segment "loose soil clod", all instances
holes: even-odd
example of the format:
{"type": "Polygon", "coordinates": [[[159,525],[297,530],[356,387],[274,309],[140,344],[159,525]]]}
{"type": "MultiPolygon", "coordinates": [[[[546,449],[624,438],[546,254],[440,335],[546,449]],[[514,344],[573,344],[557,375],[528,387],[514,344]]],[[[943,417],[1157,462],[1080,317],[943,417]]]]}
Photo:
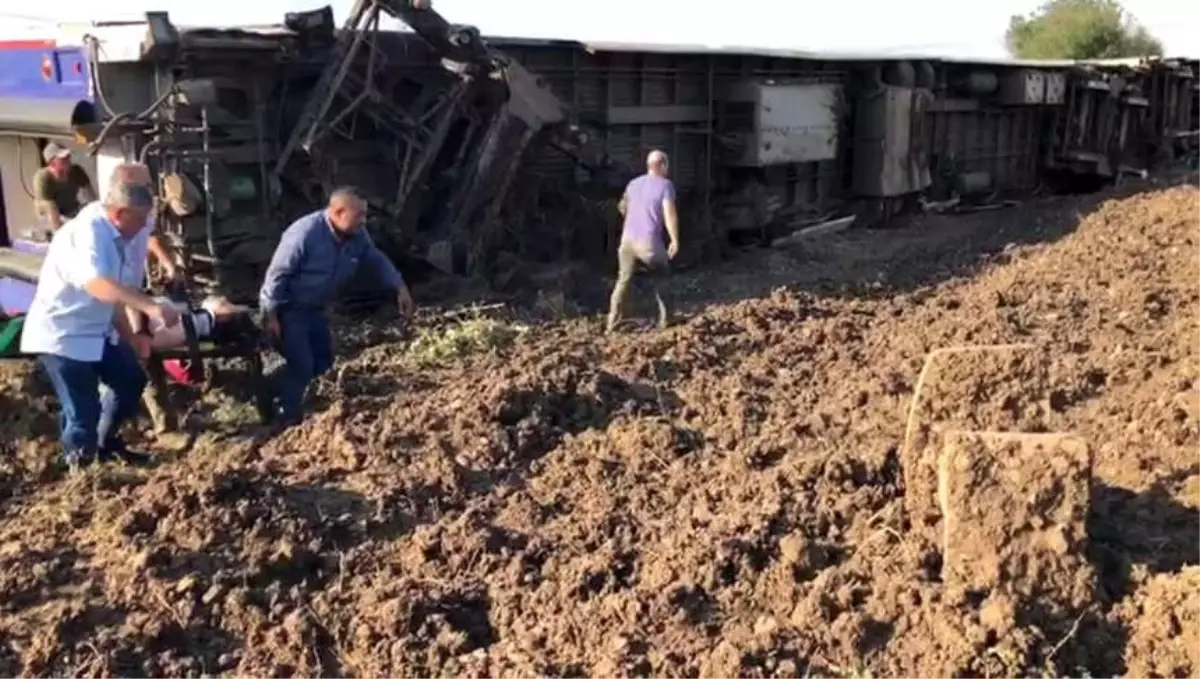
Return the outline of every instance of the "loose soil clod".
{"type": "MultiPolygon", "coordinates": [[[[0,675],[706,676],[1195,675],[1199,671],[1200,410],[1197,188],[1187,186],[1064,199],[961,218],[932,217],[890,234],[850,232],[672,280],[676,301],[692,313],[679,327],[603,338],[597,320],[568,320],[532,327],[495,352],[439,352],[434,367],[419,367],[396,344],[360,352],[347,337],[345,359],[318,391],[322,406],[304,424],[266,442],[235,426],[169,447],[150,471],[102,470],[60,479],[44,463],[53,452],[54,412],[34,376],[9,370],[0,389],[0,426],[10,438],[0,463],[0,675]],[[951,545],[942,553],[935,464],[946,430],[1071,434],[1087,444],[1091,463],[1051,446],[1038,453],[975,439],[949,447],[966,467],[950,478],[951,545]],[[1030,343],[1036,351],[955,356],[925,378],[910,447],[905,445],[910,403],[926,356],[940,347],[1030,343]],[[1059,525],[1066,548],[1047,538],[1034,545],[1013,530],[1044,521],[1059,525]],[[1005,558],[1003,577],[980,579],[978,565],[986,548],[1005,558]],[[933,459],[921,474],[909,467],[913,459],[933,459]],[[1017,459],[1028,480],[1009,480],[1017,459]],[[1022,488],[1042,504],[1021,503],[1022,488]]],[[[217,418],[206,399],[195,417],[217,418]]]]}
{"type": "Polygon", "coordinates": [[[937,470],[942,527],[942,576],[947,598],[980,599],[980,621],[998,636],[1011,631],[1019,619],[1027,624],[1050,615],[1066,621],[1082,613],[1094,600],[1095,578],[1087,558],[1086,524],[1091,486],[1091,458],[1086,444],[1076,438],[1057,434],[1022,434],[979,432],[948,432],[937,470]]]}

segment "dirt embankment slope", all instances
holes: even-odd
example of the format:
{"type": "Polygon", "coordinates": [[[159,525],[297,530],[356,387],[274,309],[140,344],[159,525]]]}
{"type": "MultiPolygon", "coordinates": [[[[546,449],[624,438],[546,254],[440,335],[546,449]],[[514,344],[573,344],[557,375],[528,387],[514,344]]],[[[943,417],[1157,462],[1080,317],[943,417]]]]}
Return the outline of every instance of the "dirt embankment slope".
{"type": "Polygon", "coordinates": [[[596,321],[571,321],[534,329],[505,357],[482,357],[444,371],[416,372],[389,361],[387,350],[364,352],[324,389],[334,403],[300,427],[262,445],[234,437],[165,463],[147,474],[108,472],[77,480],[23,481],[4,502],[0,534],[0,674],[471,675],[712,676],[1098,674],[1193,676],[1200,670],[1200,521],[1200,422],[1197,189],[1186,185],[1101,203],[1076,224],[1071,213],[1091,201],[1059,200],[1047,227],[1030,208],[989,217],[992,222],[938,222],[872,249],[882,236],[853,234],[794,255],[770,252],[757,264],[700,286],[730,290],[744,282],[797,282],[760,299],[713,304],[671,330],[600,339],[596,321]],[[1094,461],[1084,558],[1067,572],[1041,573],[1057,589],[1038,597],[999,598],[946,586],[938,543],[905,509],[906,424],[925,442],[935,426],[975,430],[1073,433],[1089,445],[1094,461]],[[940,347],[1032,343],[1029,350],[950,356],[929,372],[912,422],[907,411],[927,353],[940,347]]]}

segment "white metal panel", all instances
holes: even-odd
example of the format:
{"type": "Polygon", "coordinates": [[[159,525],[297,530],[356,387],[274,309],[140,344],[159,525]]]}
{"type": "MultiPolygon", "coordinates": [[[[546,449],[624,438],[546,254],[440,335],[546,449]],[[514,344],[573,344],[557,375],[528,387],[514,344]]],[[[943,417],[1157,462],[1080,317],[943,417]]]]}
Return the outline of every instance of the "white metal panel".
{"type": "Polygon", "coordinates": [[[768,165],[831,160],[837,158],[838,114],[840,86],[831,84],[801,84],[775,85],[765,84],[760,86],[758,96],[756,156],[760,165],[768,165]]]}
{"type": "Polygon", "coordinates": [[[93,41],[97,48],[96,57],[100,63],[116,63],[140,60],[141,43],[146,33],[147,25],[144,21],[124,23],[113,25],[100,25],[90,22],[74,22],[58,24],[55,38],[59,45],[84,45],[93,41]]]}
{"type": "Polygon", "coordinates": [[[50,40],[53,36],[54,28],[52,22],[44,21],[21,21],[6,18],[4,21],[0,21],[0,40],[8,41],[41,40],[50,40]]]}
{"type": "Polygon", "coordinates": [[[1052,105],[1060,105],[1065,102],[1066,82],[1066,74],[1062,72],[1049,72],[1046,74],[1045,87],[1045,103],[1052,105]]]}

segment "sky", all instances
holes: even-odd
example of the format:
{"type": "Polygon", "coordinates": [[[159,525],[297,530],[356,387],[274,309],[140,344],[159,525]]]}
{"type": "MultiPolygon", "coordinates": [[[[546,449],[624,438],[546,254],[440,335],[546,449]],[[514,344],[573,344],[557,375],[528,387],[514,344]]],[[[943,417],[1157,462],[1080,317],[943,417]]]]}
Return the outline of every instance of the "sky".
{"type": "MultiPolygon", "coordinates": [[[[906,52],[963,57],[993,58],[1006,56],[1003,37],[1011,15],[1032,12],[1042,0],[912,0],[902,3],[879,0],[834,0],[826,2],[803,2],[784,0],[741,0],[706,4],[685,0],[434,0],[434,8],[452,22],[476,25],[484,34],[526,37],[758,47],[822,51],[906,52]],[[803,10],[782,10],[789,5],[803,10]]],[[[177,25],[279,24],[285,12],[333,6],[339,25],[345,18],[353,0],[109,0],[44,0],[29,4],[0,0],[0,39],[42,31],[47,22],[60,21],[138,19],[146,10],[166,10],[177,25]]],[[[1163,42],[1168,56],[1200,56],[1200,2],[1189,0],[1123,0],[1124,8],[1163,42]]]]}

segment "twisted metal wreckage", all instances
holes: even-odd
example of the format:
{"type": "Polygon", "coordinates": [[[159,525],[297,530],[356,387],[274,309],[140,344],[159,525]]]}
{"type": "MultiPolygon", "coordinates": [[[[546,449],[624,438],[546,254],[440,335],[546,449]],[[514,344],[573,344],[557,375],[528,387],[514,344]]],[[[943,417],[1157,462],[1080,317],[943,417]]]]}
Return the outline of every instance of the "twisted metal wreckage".
{"type": "MultiPolygon", "coordinates": [[[[274,164],[274,176],[286,177],[297,149],[307,153],[309,175],[322,178],[322,190],[338,180],[339,164],[348,161],[342,142],[367,138],[385,150],[397,175],[371,191],[395,231],[403,235],[422,230],[435,235],[427,251],[430,260],[446,272],[485,270],[500,235],[501,211],[531,146],[537,141],[550,145],[596,175],[615,169],[579,128],[569,123],[567,107],[536,74],[487,44],[473,27],[452,25],[422,2],[357,1],[344,30],[336,35],[329,60],[274,164]],[[403,21],[432,52],[418,63],[421,76],[391,68],[386,34],[379,30],[384,13],[403,21]],[[441,69],[428,69],[429,61],[440,59],[441,69]]],[[[328,37],[331,24],[328,9],[313,14],[289,16],[289,26],[328,37]]]]}

